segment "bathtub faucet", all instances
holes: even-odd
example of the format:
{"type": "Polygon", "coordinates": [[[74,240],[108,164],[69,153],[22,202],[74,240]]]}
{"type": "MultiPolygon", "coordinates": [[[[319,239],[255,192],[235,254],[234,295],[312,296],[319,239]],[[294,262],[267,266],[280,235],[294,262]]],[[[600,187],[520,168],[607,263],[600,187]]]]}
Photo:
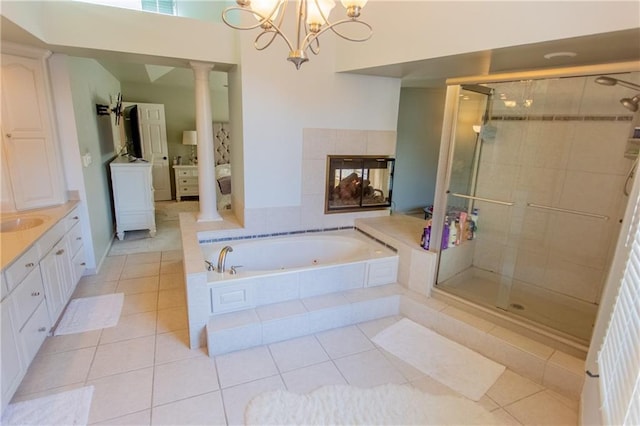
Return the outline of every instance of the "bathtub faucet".
{"type": "Polygon", "coordinates": [[[221,249],[221,250],[219,254],[218,261],[217,269],[219,273],[224,273],[225,269],[225,266],[226,256],[228,252],[233,252],[233,250],[231,246],[226,246],[221,249]]]}

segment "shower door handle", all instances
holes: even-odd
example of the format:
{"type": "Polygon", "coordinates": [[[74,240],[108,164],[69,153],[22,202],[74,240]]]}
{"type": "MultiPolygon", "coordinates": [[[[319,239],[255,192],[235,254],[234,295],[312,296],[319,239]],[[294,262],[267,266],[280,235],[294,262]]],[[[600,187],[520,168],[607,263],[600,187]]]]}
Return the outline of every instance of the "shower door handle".
{"type": "Polygon", "coordinates": [[[569,209],[555,207],[543,205],[532,203],[527,203],[527,206],[530,207],[540,209],[566,213],[582,216],[590,217],[598,219],[607,220],[610,218],[605,215],[601,215],[587,212],[569,209]]]}
{"type": "Polygon", "coordinates": [[[480,197],[472,196],[464,194],[455,193],[451,193],[447,191],[451,195],[455,197],[462,198],[479,201],[482,201],[490,203],[503,205],[508,206],[513,206],[514,202],[503,201],[499,200],[491,199],[480,197]]]}

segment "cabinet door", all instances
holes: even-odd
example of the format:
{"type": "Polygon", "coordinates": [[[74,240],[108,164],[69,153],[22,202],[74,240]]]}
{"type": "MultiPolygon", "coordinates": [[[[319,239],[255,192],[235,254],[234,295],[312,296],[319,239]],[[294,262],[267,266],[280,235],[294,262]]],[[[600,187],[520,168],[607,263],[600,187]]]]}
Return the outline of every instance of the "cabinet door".
{"type": "Polygon", "coordinates": [[[13,193],[16,209],[21,210],[64,203],[64,195],[60,164],[58,159],[50,113],[48,89],[45,82],[44,64],[41,60],[2,54],[2,138],[9,174],[10,185],[13,193]]]}
{"type": "Polygon", "coordinates": [[[40,264],[43,275],[47,305],[49,312],[49,316],[52,324],[56,322],[64,306],[71,295],[75,285],[71,262],[69,246],[66,238],[62,238],[54,247],[41,261],[40,264]]]}
{"type": "Polygon", "coordinates": [[[45,289],[47,307],[51,324],[55,323],[64,305],[64,298],[62,284],[59,277],[60,275],[58,271],[57,258],[54,249],[40,261],[40,266],[45,289]]]}
{"type": "Polygon", "coordinates": [[[0,305],[1,317],[1,356],[0,360],[1,364],[1,378],[0,382],[1,386],[2,398],[1,405],[3,409],[6,406],[12,397],[20,382],[24,372],[24,365],[20,357],[20,353],[18,347],[17,330],[14,325],[11,312],[12,308],[9,299],[5,299],[0,305]]]}

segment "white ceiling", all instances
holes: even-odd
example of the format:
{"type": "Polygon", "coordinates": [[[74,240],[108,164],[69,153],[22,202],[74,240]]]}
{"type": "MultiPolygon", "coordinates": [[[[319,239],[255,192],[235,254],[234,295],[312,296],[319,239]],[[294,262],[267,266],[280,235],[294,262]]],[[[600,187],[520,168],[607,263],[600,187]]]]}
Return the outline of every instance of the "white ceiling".
{"type": "MultiPolygon", "coordinates": [[[[402,86],[407,87],[443,87],[447,78],[561,67],[587,65],[640,60],[640,27],[628,30],[505,48],[382,66],[352,71],[359,74],[402,78],[402,86]],[[575,57],[557,57],[548,60],[543,56],[551,52],[575,52],[575,57]]],[[[0,28],[2,40],[37,46],[76,56],[90,57],[96,59],[121,82],[130,83],[149,83],[176,86],[193,86],[193,73],[185,64],[168,58],[160,58],[94,50],[84,50],[80,51],[56,46],[47,46],[43,42],[2,16],[0,22],[0,28]]],[[[213,90],[222,90],[226,88],[227,81],[226,74],[227,68],[211,72],[211,85],[213,90]]]]}

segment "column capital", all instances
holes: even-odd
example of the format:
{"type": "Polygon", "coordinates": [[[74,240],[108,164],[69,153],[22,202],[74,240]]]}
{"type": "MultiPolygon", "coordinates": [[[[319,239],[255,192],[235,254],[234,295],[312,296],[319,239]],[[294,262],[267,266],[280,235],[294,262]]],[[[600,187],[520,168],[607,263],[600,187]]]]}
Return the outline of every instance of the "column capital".
{"type": "Polygon", "coordinates": [[[211,63],[194,61],[190,61],[189,64],[194,71],[197,70],[203,70],[208,71],[212,70],[215,66],[215,64],[211,63]]]}

